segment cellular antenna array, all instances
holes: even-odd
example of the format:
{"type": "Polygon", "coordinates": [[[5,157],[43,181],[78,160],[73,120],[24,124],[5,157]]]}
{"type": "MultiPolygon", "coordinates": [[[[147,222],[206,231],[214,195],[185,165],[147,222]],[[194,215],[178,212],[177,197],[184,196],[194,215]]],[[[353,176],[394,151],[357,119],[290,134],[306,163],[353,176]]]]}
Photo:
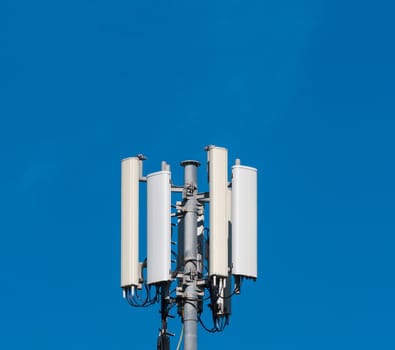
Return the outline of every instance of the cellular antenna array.
{"type": "Polygon", "coordinates": [[[257,168],[241,165],[238,158],[232,168],[231,182],[228,178],[228,152],[226,148],[211,146],[206,147],[209,192],[198,192],[197,170],[200,165],[199,161],[189,160],[181,162],[184,172],[184,184],[180,186],[172,184],[170,167],[166,162],[162,162],[161,170],[144,176],[143,171],[144,155],[122,159],[121,174],[121,286],[124,298],[134,307],[146,307],[160,302],[161,324],[157,344],[157,350],[170,350],[170,336],[174,335],[167,330],[167,322],[171,309],[176,308],[183,325],[177,348],[179,350],[183,334],[184,350],[197,350],[197,332],[198,322],[207,332],[221,332],[229,324],[232,296],[240,294],[243,279],[257,279],[257,168]],[[147,245],[146,258],[141,261],[139,249],[139,192],[141,183],[146,183],[147,195],[147,245]],[[212,316],[212,326],[207,326],[200,318],[207,300],[212,316]],[[181,198],[172,205],[172,194],[181,198]],[[209,205],[208,218],[204,216],[209,205]]]}

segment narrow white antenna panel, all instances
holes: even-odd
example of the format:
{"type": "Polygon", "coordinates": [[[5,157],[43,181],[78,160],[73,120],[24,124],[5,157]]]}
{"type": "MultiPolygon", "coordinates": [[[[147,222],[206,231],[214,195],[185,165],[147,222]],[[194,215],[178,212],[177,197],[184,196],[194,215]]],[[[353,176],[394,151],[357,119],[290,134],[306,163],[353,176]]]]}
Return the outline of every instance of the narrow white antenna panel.
{"type": "MultiPolygon", "coordinates": [[[[229,270],[226,282],[226,286],[224,290],[224,315],[231,315],[232,298],[231,298],[234,288],[232,281],[232,276],[229,270]]],[[[228,187],[227,192],[227,210],[228,232],[228,266],[232,265],[231,253],[232,245],[231,238],[232,234],[231,217],[231,209],[232,191],[228,187]]]]}
{"type": "Polygon", "coordinates": [[[220,276],[224,277],[228,276],[228,231],[227,208],[227,189],[228,181],[227,177],[228,159],[228,154],[227,149],[219,147],[210,146],[208,150],[209,176],[210,215],[210,230],[209,253],[209,276],[220,276]]]}
{"type": "Polygon", "coordinates": [[[136,157],[132,157],[123,159],[121,165],[121,287],[134,286],[139,286],[139,188],[140,166],[141,161],[136,157]]]}
{"type": "Polygon", "coordinates": [[[147,178],[147,280],[148,284],[152,284],[171,280],[170,272],[171,266],[171,194],[170,171],[160,171],[148,175],[147,178]]]}
{"type": "Polygon", "coordinates": [[[243,276],[250,278],[257,278],[257,169],[250,167],[238,165],[232,166],[232,266],[232,274],[243,276]]]}

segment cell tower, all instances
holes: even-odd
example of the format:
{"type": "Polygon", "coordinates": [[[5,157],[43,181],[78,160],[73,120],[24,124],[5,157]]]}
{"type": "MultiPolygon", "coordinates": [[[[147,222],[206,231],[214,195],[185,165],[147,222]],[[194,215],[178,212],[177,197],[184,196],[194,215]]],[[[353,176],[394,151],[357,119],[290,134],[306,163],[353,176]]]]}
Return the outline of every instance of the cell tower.
{"type": "Polygon", "coordinates": [[[240,294],[242,279],[257,279],[257,169],[242,165],[238,158],[232,168],[232,179],[228,182],[228,152],[226,148],[211,146],[205,147],[208,156],[208,178],[209,192],[198,192],[197,177],[198,161],[188,160],[181,162],[184,172],[184,184],[180,186],[174,185],[171,180],[170,166],[166,162],[162,162],[162,170],[143,176],[143,164],[145,157],[140,155],[122,160],[121,239],[121,285],[123,295],[132,307],[146,307],[160,302],[161,322],[157,345],[158,350],[170,350],[170,333],[167,328],[167,320],[172,309],[176,307],[183,324],[177,350],[180,349],[182,337],[184,337],[184,350],[197,350],[197,327],[199,322],[208,332],[221,332],[229,323],[232,296],[240,294]],[[139,246],[139,199],[140,183],[146,183],[147,193],[147,246],[146,259],[140,261],[139,246]],[[211,310],[213,323],[211,328],[204,324],[201,317],[207,299],[211,310]],[[172,204],[172,193],[181,199],[172,204]],[[209,207],[207,227],[205,215],[207,205],[209,207]]]}

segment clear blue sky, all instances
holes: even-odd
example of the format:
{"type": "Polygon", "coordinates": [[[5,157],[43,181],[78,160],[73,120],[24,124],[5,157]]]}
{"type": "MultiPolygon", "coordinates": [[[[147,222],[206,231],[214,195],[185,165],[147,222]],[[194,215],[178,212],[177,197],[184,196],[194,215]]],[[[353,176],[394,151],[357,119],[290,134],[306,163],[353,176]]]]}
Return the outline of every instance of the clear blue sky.
{"type": "MultiPolygon", "coordinates": [[[[158,306],[143,311],[130,308],[121,297],[119,285],[120,209],[120,159],[139,153],[147,154],[146,173],[159,169],[161,159],[171,163],[175,183],[183,177],[179,162],[185,159],[205,160],[204,145],[213,144],[229,148],[229,157],[259,168],[259,281],[246,284],[242,294],[234,300],[230,326],[219,336],[199,330],[199,349],[395,349],[395,237],[394,208],[395,93],[394,4],[390,1],[173,1],[3,0],[0,4],[0,219],[0,348],[5,349],[155,349],[159,322],[158,306]]],[[[179,333],[179,320],[170,323],[170,330],[179,333]]]]}

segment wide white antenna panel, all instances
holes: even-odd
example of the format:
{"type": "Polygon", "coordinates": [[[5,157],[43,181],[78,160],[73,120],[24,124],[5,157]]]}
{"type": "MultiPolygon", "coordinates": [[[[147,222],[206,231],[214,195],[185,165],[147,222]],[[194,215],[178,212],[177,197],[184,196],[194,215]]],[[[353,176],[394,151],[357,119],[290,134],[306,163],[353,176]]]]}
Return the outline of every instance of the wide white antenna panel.
{"type": "Polygon", "coordinates": [[[257,169],[250,167],[238,165],[232,166],[232,266],[232,271],[233,275],[238,275],[253,278],[257,278],[257,169]]]}
{"type": "Polygon", "coordinates": [[[139,204],[139,195],[140,159],[136,157],[122,159],[121,168],[121,287],[135,286],[139,285],[139,204]]]}
{"type": "Polygon", "coordinates": [[[148,175],[147,178],[147,280],[148,284],[163,282],[171,279],[170,273],[171,263],[171,194],[170,171],[160,171],[148,175]]]}
{"type": "Polygon", "coordinates": [[[228,180],[227,176],[228,160],[228,153],[227,149],[213,146],[209,146],[208,151],[209,177],[210,216],[210,230],[209,253],[209,276],[215,275],[224,277],[228,276],[228,231],[227,208],[227,190],[228,180]]]}

